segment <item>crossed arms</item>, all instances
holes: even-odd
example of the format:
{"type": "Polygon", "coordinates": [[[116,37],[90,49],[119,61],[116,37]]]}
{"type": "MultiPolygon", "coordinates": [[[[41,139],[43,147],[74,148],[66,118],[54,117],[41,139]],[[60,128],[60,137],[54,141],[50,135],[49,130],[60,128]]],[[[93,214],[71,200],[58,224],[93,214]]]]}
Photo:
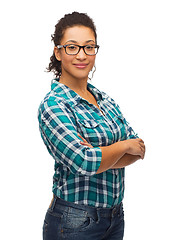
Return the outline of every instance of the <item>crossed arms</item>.
{"type": "MultiPolygon", "coordinates": [[[[102,152],[102,157],[100,166],[97,172],[97,174],[98,174],[107,170],[110,169],[122,168],[127,166],[135,162],[140,159],[144,159],[145,151],[145,145],[143,140],[139,138],[135,139],[130,139],[118,142],[106,147],[100,147],[100,148],[102,152]]],[[[79,133],[78,135],[83,141],[82,140],[81,144],[92,148],[94,147],[86,141],[79,133]]]]}

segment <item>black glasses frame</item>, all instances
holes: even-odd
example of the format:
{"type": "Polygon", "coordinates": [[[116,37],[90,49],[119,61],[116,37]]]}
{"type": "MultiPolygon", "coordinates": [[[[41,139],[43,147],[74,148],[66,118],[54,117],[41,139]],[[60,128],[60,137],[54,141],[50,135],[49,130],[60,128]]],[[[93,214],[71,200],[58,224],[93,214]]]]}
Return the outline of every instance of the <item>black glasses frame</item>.
{"type": "Polygon", "coordinates": [[[58,50],[59,49],[64,48],[65,49],[65,53],[68,55],[77,55],[80,51],[82,48],[83,50],[86,55],[93,56],[97,54],[98,52],[98,50],[100,46],[98,45],[94,45],[95,48],[97,48],[97,52],[94,54],[87,54],[85,50],[85,46],[86,47],[91,45],[86,45],[82,46],[74,44],[69,44],[65,45],[57,45],[58,50]],[[67,45],[68,46],[70,46],[73,45],[79,47],[79,49],[77,53],[75,54],[68,54],[66,50],[67,45]]]}

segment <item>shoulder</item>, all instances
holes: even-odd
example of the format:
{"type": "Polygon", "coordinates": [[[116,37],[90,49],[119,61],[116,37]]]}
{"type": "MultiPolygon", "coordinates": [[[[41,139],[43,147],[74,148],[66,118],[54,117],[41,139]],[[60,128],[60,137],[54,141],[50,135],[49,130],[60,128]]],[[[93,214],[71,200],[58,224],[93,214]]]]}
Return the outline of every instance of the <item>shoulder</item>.
{"type": "Polygon", "coordinates": [[[56,114],[67,109],[70,109],[70,106],[64,97],[60,96],[56,94],[52,91],[50,91],[44,98],[41,102],[38,109],[38,114],[42,114],[44,115],[46,113],[54,113],[56,114]]]}
{"type": "Polygon", "coordinates": [[[116,101],[106,93],[102,91],[103,92],[101,92],[104,100],[109,102],[110,103],[115,104],[113,105],[117,105],[116,101]]]}
{"type": "Polygon", "coordinates": [[[109,95],[105,92],[103,91],[98,90],[100,89],[94,88],[97,89],[98,93],[99,91],[102,97],[103,104],[110,110],[114,110],[114,113],[115,111],[117,115],[121,115],[122,114],[119,106],[115,100],[116,99],[114,99],[109,95]]]}
{"type": "Polygon", "coordinates": [[[103,101],[106,102],[107,102],[114,105],[115,107],[118,106],[118,105],[114,99],[109,95],[105,92],[98,89],[99,88],[94,87],[95,90],[96,88],[96,92],[97,91],[101,94],[102,98],[103,101]]]}

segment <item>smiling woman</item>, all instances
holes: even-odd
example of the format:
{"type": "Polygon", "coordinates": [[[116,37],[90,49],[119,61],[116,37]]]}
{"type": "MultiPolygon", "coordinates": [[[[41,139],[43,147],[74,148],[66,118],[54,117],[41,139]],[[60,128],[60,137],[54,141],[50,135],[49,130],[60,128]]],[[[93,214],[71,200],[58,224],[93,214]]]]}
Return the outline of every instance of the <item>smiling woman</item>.
{"type": "Polygon", "coordinates": [[[68,83],[66,84],[66,81],[77,84],[77,79],[81,79],[83,82],[88,80],[87,79],[88,75],[94,65],[96,52],[95,51],[96,46],[95,45],[96,40],[93,32],[90,28],[83,26],[81,26],[77,25],[79,26],[74,26],[66,29],[63,37],[61,41],[61,45],[56,46],[54,49],[56,59],[62,63],[61,66],[61,75],[60,82],[64,83],[68,86],[68,83]],[[89,52],[93,54],[87,55],[87,52],[89,52]],[[65,46],[64,48],[62,47],[65,46]],[[65,47],[65,52],[64,50],[65,47]]]}
{"type": "Polygon", "coordinates": [[[96,240],[113,239],[122,240],[124,232],[124,218],[123,209],[124,185],[125,167],[144,157],[145,153],[145,146],[143,140],[139,139],[127,122],[115,101],[88,82],[88,76],[94,65],[96,56],[98,50],[96,30],[93,21],[85,14],[75,12],[64,16],[55,27],[55,32],[53,36],[54,45],[54,52],[48,70],[54,71],[56,78],[52,81],[51,90],[40,104],[38,117],[41,135],[46,146],[49,152],[55,160],[55,172],[53,180],[53,192],[54,196],[45,218],[43,229],[43,240],[65,239],[74,240],[81,239],[96,240]]]}
{"type": "MultiPolygon", "coordinates": [[[[94,42],[94,38],[95,39],[95,43],[97,43],[97,39],[96,28],[92,20],[85,14],[75,12],[72,14],[68,14],[66,15],[62,18],[59,21],[56,25],[54,34],[52,36],[52,41],[53,41],[55,46],[60,45],[63,37],[63,33],[68,29],[71,27],[76,26],[81,26],[88,27],[93,33],[94,37],[92,38],[94,42]]],[[[50,59],[51,61],[47,69],[49,71],[53,71],[56,76],[61,75],[61,62],[57,60],[56,55],[55,57],[55,52],[54,50],[53,54],[50,59]]],[[[74,44],[75,44],[75,40],[70,38],[71,41],[72,39],[74,44]]]]}

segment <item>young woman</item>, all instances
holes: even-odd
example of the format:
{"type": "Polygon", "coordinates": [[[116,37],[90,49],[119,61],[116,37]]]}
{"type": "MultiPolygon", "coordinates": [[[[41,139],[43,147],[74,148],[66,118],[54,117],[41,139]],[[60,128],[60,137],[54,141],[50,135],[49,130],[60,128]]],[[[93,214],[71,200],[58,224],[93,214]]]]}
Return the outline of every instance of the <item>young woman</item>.
{"type": "Polygon", "coordinates": [[[117,104],[105,93],[100,91],[87,81],[90,73],[95,65],[95,60],[98,50],[96,30],[92,19],[85,14],[74,12],[64,16],[55,27],[55,33],[51,36],[55,46],[54,50],[48,70],[55,72],[56,78],[52,81],[51,90],[40,104],[38,117],[41,135],[44,142],[49,152],[55,160],[55,171],[53,179],[53,198],[45,218],[43,228],[43,240],[49,240],[64,239],[73,240],[99,240],[110,239],[119,240],[123,239],[124,229],[124,218],[122,201],[124,194],[124,168],[138,160],[144,158],[145,150],[145,146],[143,140],[137,137],[123,116],[117,104]]]}

